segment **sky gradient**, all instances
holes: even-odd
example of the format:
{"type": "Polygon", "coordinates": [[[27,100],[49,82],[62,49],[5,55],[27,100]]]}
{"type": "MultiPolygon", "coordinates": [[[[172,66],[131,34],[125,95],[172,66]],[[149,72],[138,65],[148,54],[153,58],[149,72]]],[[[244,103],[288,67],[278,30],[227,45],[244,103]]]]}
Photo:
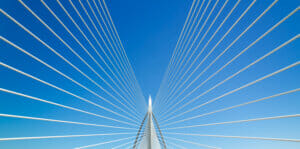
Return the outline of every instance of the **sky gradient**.
{"type": "MultiPolygon", "coordinates": [[[[158,119],[167,141],[192,149],[202,147],[172,139],[172,137],[226,149],[283,149],[296,149],[300,147],[300,143],[277,141],[251,140],[244,139],[173,135],[167,132],[239,136],[300,139],[300,117],[240,123],[170,130],[168,128],[202,124],[251,119],[296,114],[300,114],[300,91],[241,107],[165,127],[166,123],[163,113],[173,114],[166,111],[181,99],[186,98],[172,110],[178,109],[177,114],[184,112],[233,90],[292,64],[299,63],[300,58],[299,31],[299,1],[295,0],[284,1],[280,0],[237,41],[220,59],[187,89],[181,94],[169,95],[170,89],[162,87],[159,97],[172,96],[168,105],[163,98],[156,98],[161,84],[190,8],[193,0],[153,0],[149,1],[133,0],[126,1],[118,0],[111,0],[106,3],[140,87],[144,98],[138,96],[134,101],[137,105],[138,119],[131,121],[127,119],[134,119],[135,112],[127,109],[123,111],[102,100],[96,95],[84,89],[7,43],[4,39],[8,40],[72,78],[114,104],[123,107],[117,100],[124,101],[116,93],[75,55],[54,35],[40,22],[17,0],[7,1],[1,0],[0,4],[1,8],[0,21],[0,31],[2,40],[0,40],[0,62],[36,77],[121,114],[129,116],[128,118],[118,116],[44,84],[11,70],[6,67],[0,66],[0,87],[6,89],[36,97],[116,119],[125,122],[137,124],[141,122],[147,108],[146,101],[150,94],[154,99],[154,113],[158,119]],[[42,44],[27,33],[6,16],[3,12],[7,13],[63,56],[106,90],[117,98],[113,98],[90,81],[42,44]],[[293,11],[292,15],[214,77],[190,95],[186,95],[258,38],[293,11]],[[179,109],[183,105],[217,84],[292,38],[297,38],[269,56],[183,108],[179,109]]],[[[122,135],[32,140],[6,141],[0,141],[0,149],[66,149],[135,136],[137,127],[77,112],[16,95],[0,92],[0,113],[97,124],[134,128],[133,130],[89,126],[0,117],[0,138],[18,137],[113,133],[131,133],[122,135]]],[[[196,63],[189,68],[191,61],[183,61],[186,67],[178,68],[182,75],[175,74],[175,79],[168,84],[179,83],[183,73],[188,72],[182,81],[195,70],[195,72],[179,92],[188,85],[261,14],[275,1],[271,0],[257,0],[245,15],[197,70],[196,67],[249,6],[253,1],[241,0],[236,9],[197,60],[196,57],[238,0],[229,0],[198,48],[194,44],[191,49],[196,55],[187,54],[196,63]]],[[[205,113],[259,99],[292,90],[299,89],[300,79],[299,65],[298,65],[255,84],[228,95],[191,112],[168,121],[172,122],[205,113]]],[[[106,80],[110,80],[98,66],[47,9],[40,0],[31,1],[25,0],[23,2],[53,29],[56,33],[106,80]]],[[[104,64],[93,49],[56,1],[44,1],[87,49],[93,55],[102,67],[104,64]]],[[[198,44],[226,0],[199,0],[205,6],[209,4],[199,27],[194,29],[197,34],[207,18],[207,22],[200,34],[199,38],[195,40],[195,35],[189,37],[198,44]],[[216,7],[209,18],[208,15],[215,3],[216,7]]],[[[105,59],[109,60],[97,45],[98,44],[78,16],[68,0],[60,0],[62,4],[74,19],[87,37],[105,59]]],[[[133,142],[134,138],[90,148],[110,148],[130,141],[133,142]]],[[[99,41],[104,46],[91,22],[86,22],[99,41]]],[[[78,1],[72,1],[81,14],[85,14],[78,1]]],[[[122,71],[119,79],[130,80],[122,71]]],[[[175,59],[175,63],[182,62],[179,54],[175,59]]],[[[82,0],[83,5],[88,8],[87,0],[82,0]]],[[[107,66],[103,68],[112,75],[107,66]]],[[[88,20],[88,16],[83,15],[84,19],[88,20]]],[[[92,12],[88,9],[89,13],[92,17],[92,12]]],[[[196,17],[195,22],[200,20],[196,17]]],[[[175,147],[169,144],[171,148],[175,147]]]]}

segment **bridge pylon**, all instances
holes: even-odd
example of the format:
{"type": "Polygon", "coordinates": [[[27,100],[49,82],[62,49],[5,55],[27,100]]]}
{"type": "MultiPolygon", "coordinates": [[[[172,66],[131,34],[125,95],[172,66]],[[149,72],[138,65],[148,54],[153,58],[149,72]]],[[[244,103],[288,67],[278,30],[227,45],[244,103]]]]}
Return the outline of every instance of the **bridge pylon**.
{"type": "Polygon", "coordinates": [[[139,128],[133,147],[133,149],[166,149],[166,145],[161,131],[159,127],[159,125],[152,111],[152,101],[151,96],[149,96],[148,105],[148,110],[139,128]],[[157,133],[158,131],[158,135],[157,133]]]}

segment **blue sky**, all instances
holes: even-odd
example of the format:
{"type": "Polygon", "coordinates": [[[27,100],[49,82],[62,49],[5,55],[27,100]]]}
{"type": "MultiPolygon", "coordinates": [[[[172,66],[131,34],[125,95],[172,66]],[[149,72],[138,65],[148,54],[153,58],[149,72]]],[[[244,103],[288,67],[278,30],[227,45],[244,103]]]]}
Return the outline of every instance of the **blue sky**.
{"type": "MultiPolygon", "coordinates": [[[[106,1],[107,5],[139,84],[146,100],[150,94],[154,98],[161,84],[162,79],[170,60],[189,10],[192,4],[193,0],[154,0],[150,1],[132,0],[126,1],[106,1]]],[[[224,108],[298,88],[300,83],[300,77],[299,65],[225,97],[219,100],[173,120],[174,121],[224,108]]],[[[299,38],[276,52],[200,98],[177,112],[183,112],[188,110],[250,82],[299,61],[300,54],[299,47],[299,38]]],[[[186,103],[270,51],[299,34],[299,11],[290,17],[226,68],[183,101],[186,103]]],[[[168,131],[173,132],[275,138],[287,138],[300,139],[299,132],[300,118],[291,118],[232,124],[201,127],[168,131]]],[[[86,86],[114,104],[123,106],[65,62],[1,13],[0,18],[1,22],[0,27],[1,36],[17,45],[86,86]]],[[[167,128],[192,125],[294,114],[300,114],[300,93],[298,92],[212,115],[173,125],[167,128]]],[[[75,84],[1,40],[0,45],[0,61],[6,64],[44,80],[75,94],[108,108],[125,115],[128,110],[123,111],[116,108],[75,84]]],[[[11,94],[0,92],[0,113],[100,124],[108,125],[133,127],[104,119],[54,106],[11,94]]],[[[36,81],[1,66],[0,71],[1,76],[0,87],[6,89],[37,97],[120,120],[130,122],[127,118],[117,116],[36,81]]],[[[103,133],[136,132],[135,130],[125,130],[28,120],[0,117],[0,138],[15,137],[85,134],[103,133]]],[[[173,104],[178,101],[250,44],[270,28],[299,6],[299,0],[279,1],[207,71],[207,72],[179,97],[172,100],[173,104]]],[[[76,66],[110,92],[117,97],[119,96],[82,62],[44,26],[17,1],[5,1],[0,1],[1,9],[10,15],[76,66]]],[[[277,149],[285,148],[296,149],[300,147],[300,143],[207,137],[182,136],[166,134],[166,140],[189,148],[199,148],[199,146],[172,140],[167,137],[174,137],[208,145],[231,149],[239,148],[248,149],[264,149],[268,148],[277,149]]],[[[64,149],[88,145],[135,135],[129,135],[33,140],[11,141],[0,141],[0,148],[7,149],[49,149],[64,149]]],[[[188,82],[189,83],[207,66],[271,4],[273,0],[258,0],[220,44],[212,54],[195,73],[188,82]]],[[[60,36],[106,80],[110,80],[51,14],[40,1],[34,1],[24,0],[24,2],[60,36]]],[[[236,10],[213,39],[204,52],[196,62],[198,64],[220,39],[249,5],[253,1],[241,0],[236,10]]],[[[101,61],[56,1],[44,0],[48,5],[91,53],[97,60],[101,61]]],[[[237,1],[230,0],[203,41],[205,44],[237,1]]],[[[78,23],[93,45],[97,44],[67,0],[61,0],[62,3],[78,23]]],[[[160,104],[155,107],[155,113],[163,112],[172,105],[160,104]]],[[[140,98],[136,100],[138,107],[138,111],[143,115],[145,102],[140,98]]],[[[99,148],[109,148],[133,139],[121,141],[97,147],[99,148]]],[[[221,0],[216,6],[216,11],[221,8],[226,0],[221,0]]],[[[210,10],[217,1],[213,0],[207,9],[210,10]]],[[[204,43],[194,52],[198,54],[204,43]]],[[[74,1],[75,6],[80,8],[79,2],[74,1]]],[[[157,115],[158,120],[163,120],[162,115],[157,115]]],[[[195,69],[196,65],[188,72],[188,75],[195,69]]],[[[86,0],[82,0],[83,4],[87,6],[86,0]]],[[[98,31],[91,27],[94,34],[98,31]]],[[[180,68],[184,73],[187,68],[180,68]]],[[[79,9],[80,13],[84,13],[83,9],[79,9]]],[[[215,10],[211,16],[217,15],[215,10]]],[[[209,18],[207,24],[213,20],[209,18]]],[[[103,57],[104,53],[98,49],[103,57]]],[[[205,12],[204,19],[208,16],[205,12]]],[[[89,21],[88,26],[93,26],[89,21]]],[[[209,27],[204,26],[204,31],[209,27]]]]}

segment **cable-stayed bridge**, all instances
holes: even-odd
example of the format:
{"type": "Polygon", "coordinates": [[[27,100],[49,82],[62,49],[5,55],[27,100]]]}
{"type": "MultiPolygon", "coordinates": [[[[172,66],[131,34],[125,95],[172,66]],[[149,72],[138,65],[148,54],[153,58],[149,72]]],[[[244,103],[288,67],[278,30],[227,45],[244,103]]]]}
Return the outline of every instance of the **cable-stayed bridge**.
{"type": "Polygon", "coordinates": [[[192,0],[172,55],[152,105],[151,97],[146,98],[139,83],[105,1],[101,0],[59,0],[53,1],[45,0],[35,1],[19,0],[6,5],[1,1],[1,31],[0,72],[1,76],[0,87],[0,148],[6,149],[37,148],[135,148],[147,149],[170,148],[286,148],[296,149],[300,147],[300,115],[299,86],[300,82],[299,61],[300,56],[299,43],[299,2],[279,0],[192,0]]]}

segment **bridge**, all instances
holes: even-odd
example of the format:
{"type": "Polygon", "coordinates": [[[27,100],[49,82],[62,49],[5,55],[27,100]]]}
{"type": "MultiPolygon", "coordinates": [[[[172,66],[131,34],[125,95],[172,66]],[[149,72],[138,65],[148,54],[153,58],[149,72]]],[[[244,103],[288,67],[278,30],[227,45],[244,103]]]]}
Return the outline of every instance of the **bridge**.
{"type": "Polygon", "coordinates": [[[176,44],[155,98],[145,97],[143,90],[140,86],[131,62],[127,55],[105,0],[42,0],[38,1],[16,0],[9,3],[1,2],[1,12],[0,89],[0,149],[69,148],[81,149],[88,148],[112,148],[155,149],[178,148],[184,149],[201,148],[211,148],[215,149],[226,148],[284,148],[295,149],[300,147],[300,108],[299,93],[300,75],[299,66],[300,62],[299,37],[299,1],[271,0],[204,0],[180,1],[184,3],[191,3],[176,44]]]}

